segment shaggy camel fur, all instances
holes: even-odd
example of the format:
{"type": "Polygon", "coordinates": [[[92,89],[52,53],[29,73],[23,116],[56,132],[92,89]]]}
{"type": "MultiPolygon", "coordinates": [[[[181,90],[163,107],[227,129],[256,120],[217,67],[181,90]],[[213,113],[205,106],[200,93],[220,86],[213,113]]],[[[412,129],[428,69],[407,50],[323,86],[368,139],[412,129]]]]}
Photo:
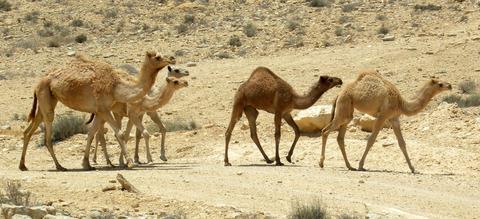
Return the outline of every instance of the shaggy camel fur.
{"type": "Polygon", "coordinates": [[[354,109],[370,115],[376,117],[374,128],[368,140],[365,151],[360,161],[358,170],[364,171],[364,164],[366,157],[385,121],[390,121],[402,152],[412,173],[414,172],[414,168],[411,163],[407,153],[405,142],[401,132],[399,118],[402,115],[412,116],[418,113],[425,108],[431,99],[440,92],[453,89],[449,83],[434,80],[430,80],[422,87],[417,95],[412,101],[407,101],[403,99],[395,85],[385,79],[376,70],[364,70],[359,72],[357,79],[343,89],[335,100],[332,112],[332,121],[322,130],[322,147],[319,165],[323,168],[325,156],[325,149],[328,135],[332,130],[339,129],[337,140],[339,146],[346,165],[349,170],[356,170],[349,164],[345,150],[344,138],[347,128],[348,123],[352,120],[354,109]]]}
{"type": "MultiPolygon", "coordinates": [[[[183,80],[178,80],[178,78],[184,77],[189,75],[188,70],[180,68],[173,68],[169,66],[166,81],[162,86],[157,86],[153,88],[149,95],[145,96],[141,101],[135,102],[130,104],[118,103],[116,105],[112,110],[117,123],[121,125],[121,118],[128,116],[127,111],[133,114],[138,113],[133,111],[142,111],[139,115],[140,121],[141,122],[145,113],[157,124],[162,135],[161,146],[161,159],[166,161],[165,152],[165,138],[166,130],[161,121],[160,117],[155,110],[167,104],[175,91],[181,88],[188,86],[187,82],[183,80]],[[157,108],[152,111],[143,111],[143,109],[152,109],[157,108]],[[150,98],[150,102],[146,100],[150,98]],[[140,104],[140,107],[135,105],[140,104]]],[[[134,162],[139,164],[138,148],[140,139],[143,133],[145,139],[148,162],[154,162],[152,161],[148,143],[149,134],[137,128],[136,132],[135,151],[134,162]]],[[[98,132],[96,138],[96,144],[93,158],[93,162],[96,163],[96,158],[98,145],[99,141],[102,147],[107,164],[113,166],[106,151],[106,144],[104,136],[104,133],[98,132]]],[[[133,125],[133,120],[129,119],[126,131],[122,134],[126,143],[133,125]]],[[[87,123],[90,123],[94,117],[93,113],[91,117],[87,123]]]]}
{"type": "Polygon", "coordinates": [[[33,106],[28,121],[32,121],[24,132],[24,143],[19,168],[22,170],[27,170],[25,163],[25,157],[28,144],[35,130],[37,129],[41,122],[45,122],[45,144],[54,161],[57,170],[65,171],[66,169],[60,165],[54,153],[51,136],[52,134],[52,125],[54,118],[54,110],[58,101],[62,102],[66,107],[83,112],[95,113],[100,118],[97,122],[93,124],[88,133],[87,144],[82,164],[83,168],[89,170],[94,169],[90,166],[89,159],[90,146],[94,136],[100,127],[101,121],[107,121],[112,128],[124,154],[129,168],[133,167],[133,161],[129,157],[124,144],[123,139],[120,138],[119,127],[110,112],[113,105],[118,102],[126,103],[136,101],[146,95],[153,85],[159,70],[170,64],[174,64],[175,60],[173,57],[163,58],[158,54],[154,52],[147,52],[138,79],[122,77],[117,70],[113,69],[109,64],[103,62],[88,60],[81,56],[67,64],[64,68],[54,70],[42,78],[35,88],[33,106]],[[37,99],[39,104],[37,114],[37,99]]]}
{"type": "Polygon", "coordinates": [[[311,106],[321,97],[323,93],[335,86],[342,84],[342,80],[336,77],[322,76],[319,78],[318,82],[314,84],[309,93],[303,96],[297,94],[290,85],[267,68],[263,67],[257,67],[253,72],[248,80],[241,85],[235,95],[231,119],[225,135],[225,155],[224,162],[225,166],[230,166],[228,155],[228,148],[231,135],[235,125],[239,120],[244,112],[249,122],[251,137],[263,156],[267,163],[272,163],[265,153],[258,139],[256,127],[256,121],[258,114],[258,109],[274,114],[276,154],[275,159],[276,165],[283,165],[279,156],[280,129],[282,117],[294,130],[295,134],[295,138],[286,159],[290,162],[296,144],[300,136],[300,132],[290,113],[294,109],[304,109],[311,106]]]}

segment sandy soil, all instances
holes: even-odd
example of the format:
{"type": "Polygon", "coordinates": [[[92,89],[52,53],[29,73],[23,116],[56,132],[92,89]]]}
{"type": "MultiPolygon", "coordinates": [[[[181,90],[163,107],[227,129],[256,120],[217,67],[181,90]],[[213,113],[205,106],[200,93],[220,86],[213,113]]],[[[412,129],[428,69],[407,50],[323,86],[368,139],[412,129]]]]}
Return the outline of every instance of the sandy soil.
{"type": "MultiPolygon", "coordinates": [[[[24,115],[29,112],[32,102],[32,89],[42,73],[68,59],[65,50],[35,53],[27,51],[1,61],[2,72],[19,72],[23,73],[1,81],[0,124],[11,127],[0,129],[0,179],[20,179],[23,186],[34,193],[39,202],[50,202],[76,217],[87,216],[92,208],[117,213],[136,215],[183,211],[190,218],[233,218],[240,215],[256,214],[283,218],[288,215],[293,203],[321,200],[332,214],[368,215],[392,218],[478,218],[480,211],[480,109],[476,107],[464,108],[441,102],[443,96],[458,92],[458,83],[468,79],[479,80],[478,56],[480,52],[480,36],[478,16],[470,16],[469,23],[460,25],[448,24],[426,35],[398,37],[393,41],[369,40],[323,48],[307,47],[296,49],[285,48],[276,52],[229,59],[179,57],[179,67],[185,67],[186,61],[196,60],[197,66],[187,68],[190,72],[189,87],[178,92],[167,106],[160,111],[165,122],[179,119],[194,120],[202,129],[167,133],[167,162],[160,162],[159,155],[160,136],[153,136],[151,141],[155,163],[151,165],[143,165],[131,170],[112,169],[105,166],[101,154],[97,171],[81,171],[81,164],[86,136],[81,133],[54,145],[61,164],[72,171],[57,172],[46,149],[35,146],[40,134],[35,135],[29,147],[26,164],[30,171],[21,173],[17,168],[21,152],[23,130],[28,123],[12,119],[14,114],[24,115]],[[230,152],[231,167],[223,167],[224,134],[230,115],[233,96],[240,83],[247,79],[252,70],[258,66],[266,66],[290,83],[301,93],[306,91],[319,76],[325,74],[342,78],[347,83],[355,79],[355,70],[366,67],[375,68],[396,85],[405,97],[412,98],[423,83],[433,77],[448,81],[454,85],[454,91],[437,96],[422,113],[412,117],[401,117],[402,127],[412,162],[418,173],[411,174],[396,141],[392,130],[384,129],[380,134],[366,161],[367,172],[347,171],[335,140],[336,134],[329,135],[324,169],[319,168],[320,137],[301,137],[294,153],[294,163],[281,167],[266,165],[252,141],[248,130],[240,130],[244,117],[234,130],[230,152]],[[135,194],[119,191],[101,192],[120,172],[143,193],[135,194]],[[35,70],[30,74],[25,74],[31,69],[35,70]]],[[[366,144],[368,133],[352,128],[346,134],[347,152],[352,165],[357,166],[366,144]]],[[[274,156],[273,116],[261,111],[259,118],[259,137],[268,155],[274,156]]],[[[141,59],[143,48],[135,49],[130,55],[126,52],[131,45],[126,45],[113,57],[102,58],[116,65],[126,63],[137,64],[141,59]]],[[[282,131],[281,152],[283,161],[293,139],[293,131],[285,124],[282,131]]],[[[115,161],[120,151],[110,131],[108,132],[108,148],[115,161]]],[[[340,89],[334,88],[326,93],[315,105],[329,104],[340,89]]],[[[69,110],[61,105],[57,109],[58,114],[69,110]]],[[[101,55],[103,49],[93,52],[101,55]]],[[[81,48],[84,53],[90,48],[81,48]]]]}

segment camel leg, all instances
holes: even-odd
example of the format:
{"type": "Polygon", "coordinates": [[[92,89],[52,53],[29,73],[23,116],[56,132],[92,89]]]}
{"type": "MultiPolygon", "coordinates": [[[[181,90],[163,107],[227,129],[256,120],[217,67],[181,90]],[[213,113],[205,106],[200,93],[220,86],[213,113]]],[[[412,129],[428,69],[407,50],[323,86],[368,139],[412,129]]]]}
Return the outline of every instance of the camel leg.
{"type": "Polygon", "coordinates": [[[400,148],[403,154],[412,173],[415,173],[415,170],[411,162],[406,149],[406,144],[404,140],[403,136],[401,132],[399,117],[390,120],[391,123],[395,134],[400,148]]]}
{"type": "Polygon", "coordinates": [[[281,114],[277,113],[276,113],[274,117],[275,131],[275,158],[276,166],[281,166],[285,165],[281,162],[279,154],[279,147],[281,135],[281,122],[282,118],[281,114]]]}
{"type": "Polygon", "coordinates": [[[110,160],[107,149],[106,144],[105,134],[104,129],[104,125],[103,123],[96,135],[96,146],[94,155],[96,155],[96,151],[98,147],[98,144],[99,142],[102,148],[107,165],[108,165],[111,167],[115,167],[110,160]]]}
{"type": "Polygon", "coordinates": [[[27,171],[29,169],[25,166],[25,162],[26,154],[29,142],[30,141],[33,134],[38,127],[42,121],[42,115],[39,113],[38,113],[30,124],[25,130],[24,132],[24,136],[23,140],[24,144],[23,143],[22,153],[19,166],[19,169],[23,171],[27,171]]]}
{"type": "Polygon", "coordinates": [[[295,137],[291,147],[288,154],[286,158],[288,162],[292,163],[291,158],[292,157],[294,150],[295,146],[300,136],[300,131],[297,125],[293,119],[290,113],[284,115],[284,119],[287,123],[288,124],[293,128],[295,135],[295,137]]]}
{"type": "Polygon", "coordinates": [[[351,166],[348,160],[347,155],[345,149],[345,144],[344,140],[347,129],[347,124],[342,124],[344,125],[340,126],[339,131],[337,138],[337,142],[341,151],[342,155],[344,159],[345,164],[348,169],[351,170],[355,171],[356,169],[351,166]]]}
{"type": "Polygon", "coordinates": [[[254,142],[260,151],[266,162],[270,164],[274,162],[268,158],[261,145],[257,135],[256,119],[257,119],[259,113],[258,112],[255,108],[246,106],[244,109],[244,112],[248,120],[250,129],[251,138],[254,142]]]}
{"type": "Polygon", "coordinates": [[[380,130],[382,129],[385,119],[381,118],[377,118],[377,119],[374,125],[372,133],[369,137],[368,139],[366,148],[360,161],[358,170],[362,171],[366,171],[367,170],[363,168],[365,161],[367,155],[369,151],[373,145],[377,137],[380,130]]]}
{"type": "Polygon", "coordinates": [[[135,150],[135,158],[138,162],[138,149],[141,136],[143,136],[145,143],[147,159],[147,163],[152,163],[153,161],[150,151],[149,145],[149,141],[150,135],[146,129],[144,127],[142,122],[143,116],[142,114],[138,115],[132,116],[130,118],[136,127],[136,140],[135,145],[136,143],[135,150]]]}
{"type": "Polygon", "coordinates": [[[99,134],[98,131],[95,137],[95,146],[93,154],[92,163],[96,165],[97,163],[97,153],[99,142],[99,134]]]}
{"type": "Polygon", "coordinates": [[[98,115],[100,114],[97,114],[93,121],[91,126],[88,132],[87,137],[87,142],[86,147],[84,153],[84,157],[82,162],[82,166],[84,170],[94,170],[94,169],[90,164],[89,160],[90,148],[94,137],[98,132],[104,123],[104,121],[101,116],[98,115]]]}
{"type": "Polygon", "coordinates": [[[141,138],[142,133],[141,132],[138,128],[136,128],[135,135],[135,145],[134,158],[134,162],[137,164],[142,164],[139,159],[139,146],[141,138]]]}
{"type": "MultiPolygon", "coordinates": [[[[127,162],[127,168],[133,168],[133,160],[129,157],[128,152],[126,148],[125,144],[119,132],[120,128],[110,112],[106,111],[108,112],[98,112],[97,116],[98,115],[109,124],[112,128],[115,136],[120,145],[121,149],[122,152],[121,153],[125,158],[127,162]]],[[[87,157],[88,159],[88,154],[87,157]]]]}
{"type": "Polygon", "coordinates": [[[157,125],[161,134],[161,144],[160,155],[160,159],[164,161],[167,161],[167,159],[165,155],[165,145],[166,129],[161,121],[161,120],[157,112],[147,112],[147,114],[157,125]]]}
{"type": "Polygon", "coordinates": [[[236,124],[242,116],[243,108],[241,105],[242,104],[234,104],[233,110],[231,115],[231,119],[225,134],[225,146],[224,165],[227,166],[231,166],[230,162],[229,164],[228,154],[228,150],[229,144],[231,137],[232,132],[236,124]]]}

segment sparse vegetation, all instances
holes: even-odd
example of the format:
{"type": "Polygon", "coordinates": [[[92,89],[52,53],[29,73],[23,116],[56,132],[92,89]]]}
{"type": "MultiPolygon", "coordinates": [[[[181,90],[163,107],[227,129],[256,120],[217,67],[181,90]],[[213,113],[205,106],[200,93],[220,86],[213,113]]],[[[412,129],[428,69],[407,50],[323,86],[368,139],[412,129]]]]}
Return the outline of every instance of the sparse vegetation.
{"type": "Polygon", "coordinates": [[[79,34],[81,35],[77,35],[75,38],[75,41],[78,43],[83,43],[87,41],[87,36],[84,34],[79,34]]]}
{"type": "Polygon", "coordinates": [[[176,50],[174,54],[176,55],[174,56],[184,56],[186,52],[183,50],[176,50]]]}
{"type": "Polygon", "coordinates": [[[25,20],[30,22],[35,23],[37,22],[39,18],[40,12],[36,11],[34,11],[27,13],[25,16],[25,20]]]}
{"type": "Polygon", "coordinates": [[[286,47],[302,47],[304,46],[304,42],[302,37],[300,36],[293,36],[288,38],[285,44],[286,47]]]}
{"type": "Polygon", "coordinates": [[[438,5],[430,4],[416,4],[414,7],[415,10],[420,11],[436,11],[441,10],[442,6],[438,5]]]}
{"type": "Polygon", "coordinates": [[[187,32],[188,30],[188,26],[185,24],[181,24],[177,26],[176,27],[177,33],[179,34],[183,34],[187,32]]]}
{"type": "MultiPolygon", "coordinates": [[[[167,131],[167,132],[186,131],[199,129],[200,127],[197,123],[197,122],[192,119],[184,119],[174,118],[176,119],[163,121],[163,123],[167,131]]],[[[151,123],[147,126],[147,130],[150,132],[158,132],[159,130],[157,125],[153,123],[151,123]]]]}
{"type": "Polygon", "coordinates": [[[10,11],[11,9],[11,4],[6,0],[0,0],[0,11],[10,11]]]}
{"type": "Polygon", "coordinates": [[[384,21],[388,18],[384,15],[379,14],[377,15],[376,16],[376,20],[383,21],[384,21]]]}
{"type": "Polygon", "coordinates": [[[216,54],[216,58],[217,57],[221,59],[228,59],[233,57],[227,52],[225,51],[221,51],[223,52],[218,52],[220,53],[216,54]]]}
{"type": "Polygon", "coordinates": [[[195,16],[192,14],[186,14],[184,17],[184,23],[189,24],[193,24],[195,21],[195,16]]]}
{"type": "Polygon", "coordinates": [[[443,100],[444,102],[451,103],[455,103],[459,106],[458,107],[464,108],[469,107],[480,106],[480,94],[475,94],[477,93],[473,94],[472,94],[464,96],[456,94],[449,95],[444,97],[443,100]]]}
{"type": "Polygon", "coordinates": [[[32,195],[30,192],[21,189],[21,184],[19,181],[13,180],[9,180],[4,183],[3,188],[4,186],[3,191],[0,191],[0,204],[9,204],[23,206],[31,206],[35,204],[33,200],[32,195]]]}
{"type": "Polygon", "coordinates": [[[343,12],[351,12],[358,9],[358,3],[348,3],[343,5],[342,4],[341,8],[343,12]]]}
{"type": "Polygon", "coordinates": [[[352,20],[352,17],[347,16],[343,15],[339,17],[339,23],[342,24],[349,22],[352,20]]]}
{"type": "Polygon", "coordinates": [[[27,117],[25,114],[19,115],[18,113],[14,113],[12,116],[12,120],[17,121],[24,121],[28,118],[27,117]]]}
{"type": "Polygon", "coordinates": [[[240,40],[239,36],[235,35],[232,35],[229,40],[229,45],[233,47],[238,47],[242,46],[241,40],[240,40]]]}
{"type": "Polygon", "coordinates": [[[301,28],[301,26],[297,19],[289,19],[288,21],[287,19],[287,23],[286,26],[289,31],[293,31],[299,28],[300,26],[301,28]]]}
{"type": "Polygon", "coordinates": [[[243,30],[244,34],[248,37],[252,37],[256,35],[257,31],[257,30],[256,26],[252,23],[248,23],[244,28],[243,30]]]}
{"type": "Polygon", "coordinates": [[[389,33],[390,31],[388,27],[386,27],[383,23],[381,26],[377,31],[378,34],[384,34],[384,35],[389,33]]]}
{"type": "Polygon", "coordinates": [[[313,7],[326,7],[330,6],[331,2],[331,0],[307,0],[309,1],[309,5],[313,7]]]}
{"type": "Polygon", "coordinates": [[[82,27],[84,25],[83,21],[79,19],[76,19],[72,21],[70,25],[74,27],[82,27]]]}
{"type": "Polygon", "coordinates": [[[105,18],[116,18],[118,14],[118,12],[116,8],[110,8],[106,10],[104,14],[105,18]]]}
{"type": "Polygon", "coordinates": [[[323,207],[320,201],[316,201],[308,204],[295,203],[292,208],[293,208],[288,218],[293,219],[324,219],[328,218],[326,209],[323,207]]]}
{"type": "Polygon", "coordinates": [[[339,27],[336,27],[335,31],[335,35],[337,36],[341,36],[345,35],[345,29],[343,27],[337,26],[339,27]]]}
{"type": "Polygon", "coordinates": [[[476,92],[477,88],[475,81],[470,80],[466,80],[459,83],[459,88],[462,93],[470,94],[474,94],[476,92]]]}
{"type": "Polygon", "coordinates": [[[51,47],[56,48],[61,46],[61,38],[57,36],[56,37],[52,37],[48,40],[47,45],[49,47],[51,47]]]}
{"type": "MultiPolygon", "coordinates": [[[[68,113],[68,114],[59,115],[53,124],[52,133],[52,142],[58,142],[64,140],[76,134],[85,134],[89,131],[85,123],[86,121],[84,117],[80,117],[80,116],[68,113]]],[[[42,135],[40,144],[41,146],[45,145],[45,140],[44,135],[42,135]]]]}

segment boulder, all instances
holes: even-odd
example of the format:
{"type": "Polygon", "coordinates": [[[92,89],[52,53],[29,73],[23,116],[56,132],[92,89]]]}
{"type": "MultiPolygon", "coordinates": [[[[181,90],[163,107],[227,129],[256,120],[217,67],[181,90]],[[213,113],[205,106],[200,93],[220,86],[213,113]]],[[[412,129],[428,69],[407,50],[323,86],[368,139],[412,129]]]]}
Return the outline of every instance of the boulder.
{"type": "Polygon", "coordinates": [[[32,207],[18,206],[12,205],[2,204],[0,208],[1,210],[1,216],[8,219],[13,217],[14,215],[21,215],[28,216],[34,219],[40,219],[44,218],[47,214],[55,214],[56,212],[55,208],[51,206],[38,206],[32,207]]]}
{"type": "Polygon", "coordinates": [[[318,133],[330,122],[331,118],[332,105],[320,105],[318,106],[313,106],[307,109],[299,111],[294,117],[294,120],[299,128],[302,134],[307,134],[318,133]]]}
{"type": "MultiPolygon", "coordinates": [[[[376,118],[371,116],[367,114],[365,114],[359,117],[355,118],[354,119],[354,125],[358,127],[363,131],[368,132],[372,132],[374,124],[375,124],[376,118]]],[[[391,125],[389,121],[386,121],[384,124],[383,128],[391,128],[391,125]]]]}

